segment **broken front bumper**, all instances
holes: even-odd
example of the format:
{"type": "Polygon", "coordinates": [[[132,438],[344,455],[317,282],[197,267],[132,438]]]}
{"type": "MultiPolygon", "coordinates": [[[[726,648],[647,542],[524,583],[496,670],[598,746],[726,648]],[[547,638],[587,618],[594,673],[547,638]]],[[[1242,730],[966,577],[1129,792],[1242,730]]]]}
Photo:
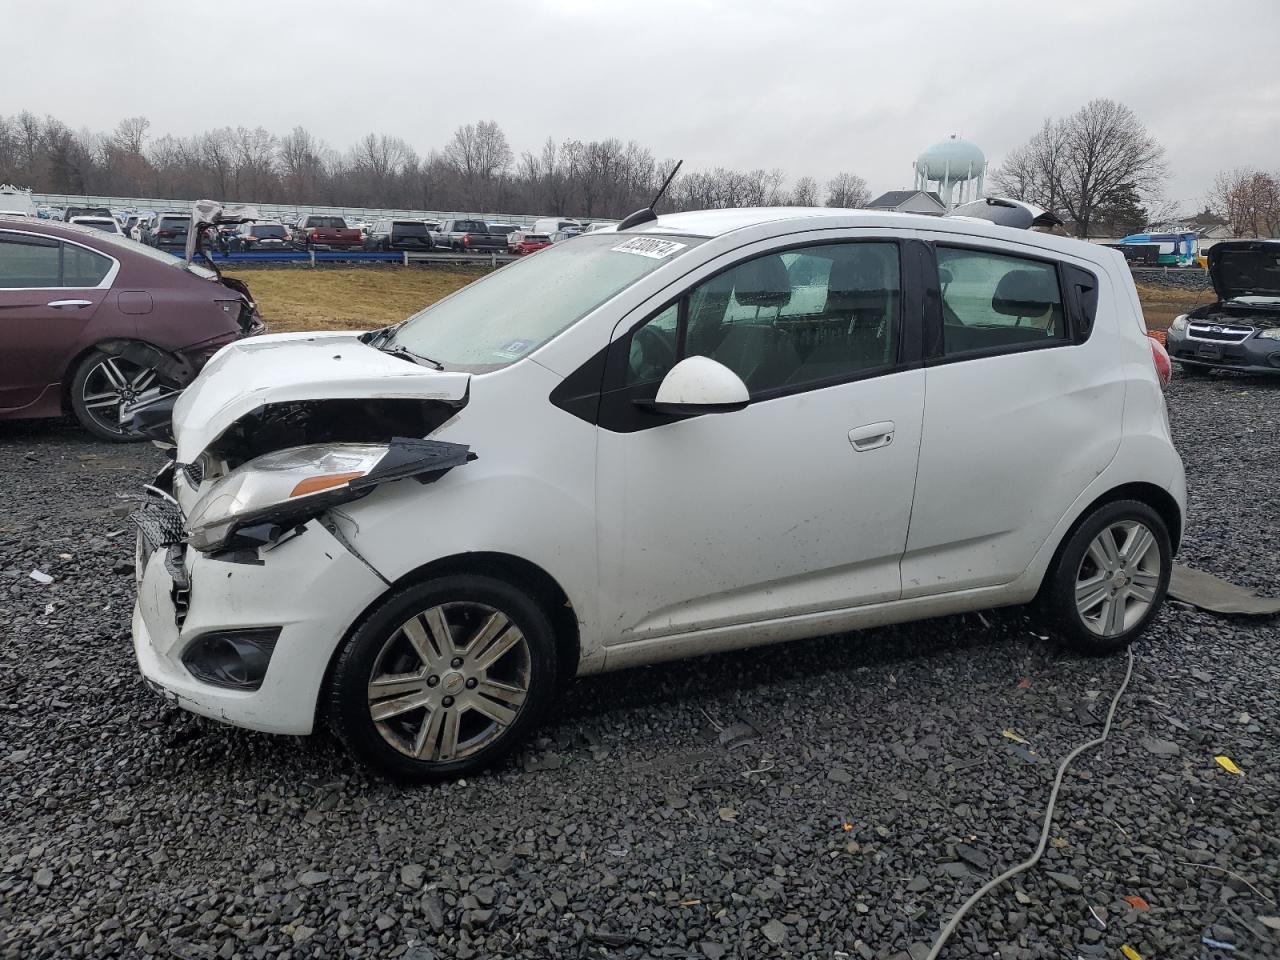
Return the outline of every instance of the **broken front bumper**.
{"type": "Polygon", "coordinates": [[[136,657],[144,678],[163,695],[188,711],[239,726],[272,733],[307,734],[313,730],[317,702],[329,661],[354,619],[386,589],[385,584],[318,522],[311,521],[302,534],[261,553],[260,562],[240,563],[210,558],[182,544],[150,550],[140,541],[138,596],[133,615],[132,633],[136,657]],[[256,690],[232,689],[196,679],[181,659],[192,643],[211,633],[252,630],[256,628],[280,628],[262,684],[256,690]]]}

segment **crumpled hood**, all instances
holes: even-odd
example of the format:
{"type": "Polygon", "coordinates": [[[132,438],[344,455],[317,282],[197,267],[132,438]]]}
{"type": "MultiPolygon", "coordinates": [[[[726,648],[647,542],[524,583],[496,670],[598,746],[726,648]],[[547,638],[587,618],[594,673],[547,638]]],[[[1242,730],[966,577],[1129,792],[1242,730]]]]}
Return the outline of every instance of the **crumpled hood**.
{"type": "Polygon", "coordinates": [[[360,341],[356,332],[263,335],[239,340],[220,350],[178,400],[172,413],[178,463],[190,464],[235,422],[267,405],[309,400],[330,400],[371,398],[461,401],[467,396],[470,373],[437,371],[380,351],[360,341]]]}
{"type": "Polygon", "coordinates": [[[1240,240],[1218,242],[1208,249],[1207,256],[1209,273],[1215,290],[1220,300],[1229,300],[1245,296],[1271,297],[1280,298],[1280,240],[1240,240]]]}

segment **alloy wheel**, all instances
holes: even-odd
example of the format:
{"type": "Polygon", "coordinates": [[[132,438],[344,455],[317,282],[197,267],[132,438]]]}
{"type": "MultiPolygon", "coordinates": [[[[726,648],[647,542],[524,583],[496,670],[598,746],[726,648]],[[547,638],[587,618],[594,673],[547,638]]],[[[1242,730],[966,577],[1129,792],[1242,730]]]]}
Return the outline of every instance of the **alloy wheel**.
{"type": "Polygon", "coordinates": [[[145,391],[160,386],[159,396],[166,396],[179,392],[158,383],[158,375],[154,369],[117,357],[106,357],[90,370],[84,379],[81,391],[81,403],[88,415],[104,430],[121,435],[130,433],[121,423],[121,410],[127,404],[134,403],[145,391]]]}
{"type": "Polygon", "coordinates": [[[1136,520],[1122,520],[1104,527],[1088,546],[1077,573],[1075,589],[1076,608],[1086,628],[1100,637],[1115,637],[1130,629],[1144,617],[1154,602],[1159,588],[1162,559],[1158,539],[1146,525],[1136,520]]]}
{"type": "Polygon", "coordinates": [[[529,641],[507,615],[493,607],[474,601],[442,603],[410,618],[389,636],[374,662],[368,686],[368,710],[376,728],[385,741],[400,753],[419,761],[444,762],[460,760],[476,754],[499,738],[515,721],[528,698],[531,670],[529,641]]]}

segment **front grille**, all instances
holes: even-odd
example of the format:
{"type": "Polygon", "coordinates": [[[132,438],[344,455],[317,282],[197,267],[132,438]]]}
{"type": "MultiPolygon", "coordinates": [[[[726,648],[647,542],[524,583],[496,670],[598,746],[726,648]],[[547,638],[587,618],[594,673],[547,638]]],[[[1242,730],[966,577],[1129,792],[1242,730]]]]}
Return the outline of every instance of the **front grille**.
{"type": "Polygon", "coordinates": [[[1188,333],[1191,338],[1195,339],[1218,342],[1240,342],[1248,338],[1254,331],[1253,327],[1240,325],[1200,323],[1196,322],[1189,325],[1188,333]]]}
{"type": "Polygon", "coordinates": [[[181,510],[177,505],[169,501],[156,497],[145,501],[129,518],[136,524],[142,534],[144,545],[144,561],[155,549],[184,541],[185,536],[184,519],[181,510]]]}

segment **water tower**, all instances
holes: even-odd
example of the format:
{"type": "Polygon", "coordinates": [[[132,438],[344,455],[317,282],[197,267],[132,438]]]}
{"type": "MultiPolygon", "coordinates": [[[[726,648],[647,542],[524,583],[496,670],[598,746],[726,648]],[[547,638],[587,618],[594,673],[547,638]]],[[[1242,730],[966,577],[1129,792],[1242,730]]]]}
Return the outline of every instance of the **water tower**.
{"type": "Polygon", "coordinates": [[[948,211],[959,204],[981,198],[987,163],[982,150],[972,143],[953,135],[923,151],[914,164],[916,189],[936,192],[948,211]]]}

